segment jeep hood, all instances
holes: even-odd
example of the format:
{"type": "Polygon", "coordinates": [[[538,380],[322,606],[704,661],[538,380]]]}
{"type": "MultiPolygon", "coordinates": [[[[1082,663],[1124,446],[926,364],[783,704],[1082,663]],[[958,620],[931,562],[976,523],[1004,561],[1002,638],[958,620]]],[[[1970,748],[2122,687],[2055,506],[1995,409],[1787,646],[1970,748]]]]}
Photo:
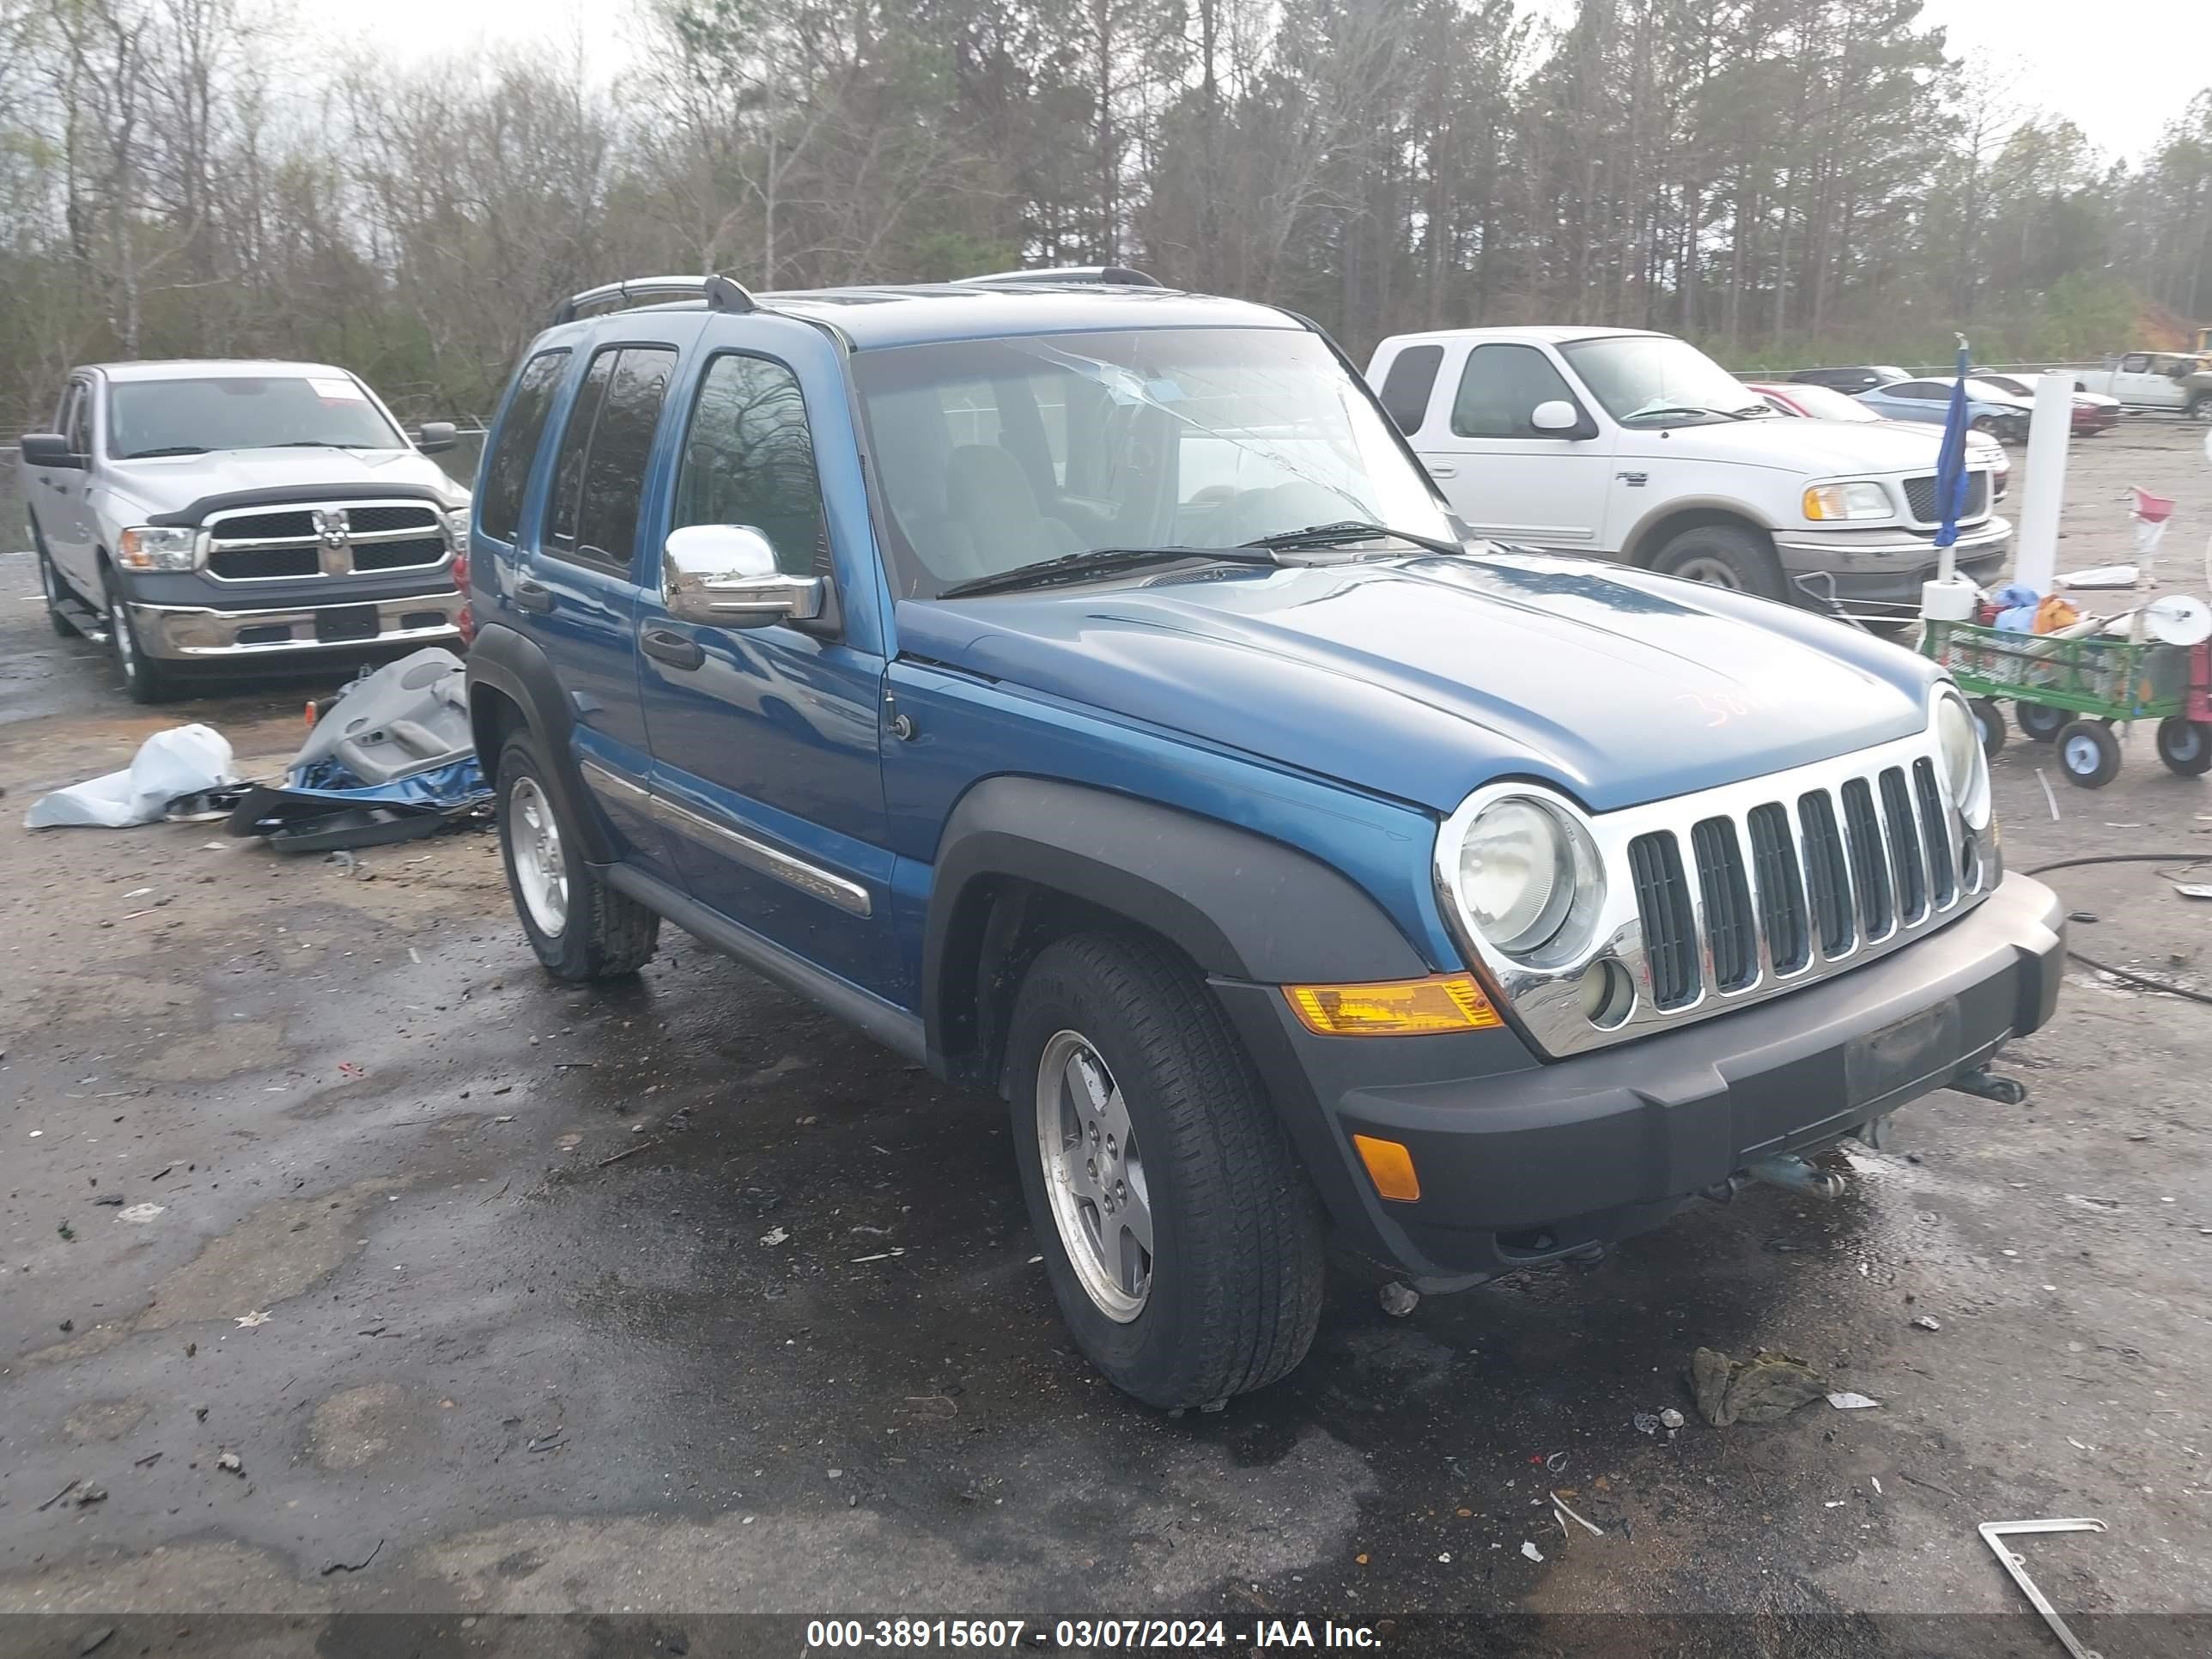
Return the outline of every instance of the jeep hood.
{"type": "Polygon", "coordinates": [[[1273,568],[1210,568],[1124,581],[938,602],[902,601],[896,611],[900,653],[1243,752],[1445,813],[1482,782],[1515,775],[1551,781],[1594,811],[1613,810],[1827,758],[1923,729],[1934,668],[1920,658],[1824,617],[1729,592],[1574,558],[1504,553],[1273,568]]]}
{"type": "Polygon", "coordinates": [[[353,488],[395,484],[434,489],[447,504],[457,507],[469,500],[468,489],[449,478],[434,460],[413,449],[371,450],[305,448],[215,451],[208,454],[102,462],[98,477],[109,492],[131,502],[149,514],[177,513],[204,497],[242,492],[321,486],[353,488]]]}
{"type": "Polygon", "coordinates": [[[1677,427],[1661,430],[1622,430],[1618,455],[1653,460],[1704,461],[1769,468],[1810,478],[1935,471],[1940,455],[1942,428],[1896,422],[1828,422],[1778,416],[1771,418],[1677,427]]]}

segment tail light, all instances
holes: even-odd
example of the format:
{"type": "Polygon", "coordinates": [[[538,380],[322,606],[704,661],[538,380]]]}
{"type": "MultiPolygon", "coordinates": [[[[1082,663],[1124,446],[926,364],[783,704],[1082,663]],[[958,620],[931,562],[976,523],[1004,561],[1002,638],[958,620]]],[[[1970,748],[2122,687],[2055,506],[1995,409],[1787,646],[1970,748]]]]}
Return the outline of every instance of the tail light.
{"type": "MultiPolygon", "coordinates": [[[[453,578],[457,589],[465,599],[470,592],[469,556],[465,548],[454,554],[451,564],[453,578]]],[[[472,642],[475,631],[472,606],[465,601],[456,617],[456,624],[465,646],[472,642]]]]}

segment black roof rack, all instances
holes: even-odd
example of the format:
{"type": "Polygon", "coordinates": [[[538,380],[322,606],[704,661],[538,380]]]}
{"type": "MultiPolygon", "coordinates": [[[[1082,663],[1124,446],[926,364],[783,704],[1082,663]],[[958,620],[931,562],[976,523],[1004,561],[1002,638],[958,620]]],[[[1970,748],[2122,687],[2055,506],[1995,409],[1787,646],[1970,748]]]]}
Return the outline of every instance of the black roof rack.
{"type": "Polygon", "coordinates": [[[1053,268],[990,273],[959,279],[961,285],[1093,284],[1158,288],[1164,285],[1148,274],[1127,266],[1111,265],[1053,268]]]}
{"type": "Polygon", "coordinates": [[[660,301],[703,296],[710,309],[738,314],[759,309],[752,295],[732,279],[714,272],[700,276],[672,276],[632,278],[593,288],[571,296],[558,307],[553,317],[554,326],[567,323],[590,311],[623,308],[660,301]]]}

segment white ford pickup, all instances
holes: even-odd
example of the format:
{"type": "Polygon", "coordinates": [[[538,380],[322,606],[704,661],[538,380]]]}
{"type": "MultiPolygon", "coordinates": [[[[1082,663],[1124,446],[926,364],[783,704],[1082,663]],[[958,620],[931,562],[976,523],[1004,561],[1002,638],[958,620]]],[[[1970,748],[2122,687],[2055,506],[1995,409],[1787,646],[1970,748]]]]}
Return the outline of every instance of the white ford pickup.
{"type": "MultiPolygon", "coordinates": [[[[1376,349],[1367,378],[1455,508],[1476,532],[1499,541],[1589,553],[1777,599],[1794,597],[1794,578],[1826,572],[1842,599],[1914,600],[1936,570],[1938,429],[1787,419],[1688,343],[1663,334],[1612,328],[1547,326],[1455,330],[1389,337],[1376,349]]],[[[1990,474],[1970,461],[1970,490],[1956,551],[1959,570],[1985,585],[2003,571],[2011,525],[1993,513],[1990,474]]]]}
{"type": "Polygon", "coordinates": [[[2101,368],[2073,370],[2071,375],[2077,391],[2100,393],[2118,398],[2124,408],[2144,411],[2179,411],[2194,419],[2212,418],[2212,368],[2206,368],[2207,358],[2192,354],[2143,351],[2107,356],[2101,368]]]}

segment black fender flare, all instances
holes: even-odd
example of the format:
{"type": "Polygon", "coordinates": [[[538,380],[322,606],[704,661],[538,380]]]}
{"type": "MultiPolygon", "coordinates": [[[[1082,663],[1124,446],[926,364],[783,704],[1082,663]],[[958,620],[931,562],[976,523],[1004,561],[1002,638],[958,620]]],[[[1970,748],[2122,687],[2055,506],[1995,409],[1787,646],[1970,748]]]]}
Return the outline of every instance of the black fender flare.
{"type": "Polygon", "coordinates": [[[1269,983],[1351,982],[1420,977],[1434,970],[1377,903],[1342,872],[1287,844],[1220,820],[1097,787],[1049,779],[1002,775],[975,784],[957,804],[940,834],[925,933],[921,991],[928,1050],[937,1061],[970,1046],[984,927],[995,881],[1012,878],[1125,918],[1170,941],[1207,975],[1269,983]]]}
{"type": "Polygon", "coordinates": [[[556,805],[568,823],[580,827],[586,861],[605,866],[619,855],[597,804],[582,778],[573,748],[574,712],[550,661],[536,642],[509,626],[489,621],[479,626],[467,655],[467,683],[472,738],[487,779],[496,786],[495,770],[504,728],[491,699],[503,696],[519,710],[523,721],[544,743],[550,772],[545,781],[556,795],[556,805]]]}

